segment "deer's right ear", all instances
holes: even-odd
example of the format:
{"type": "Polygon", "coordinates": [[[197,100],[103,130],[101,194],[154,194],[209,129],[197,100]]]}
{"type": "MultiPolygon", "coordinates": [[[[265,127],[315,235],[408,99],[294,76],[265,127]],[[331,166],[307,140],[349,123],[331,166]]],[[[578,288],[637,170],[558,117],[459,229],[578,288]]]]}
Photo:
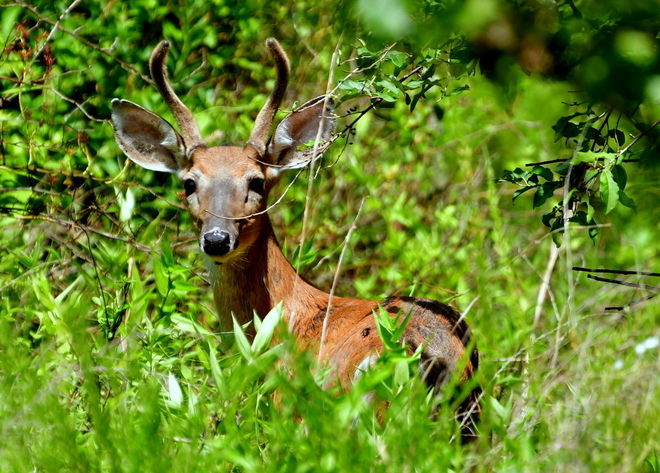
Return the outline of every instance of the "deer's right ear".
{"type": "Polygon", "coordinates": [[[125,154],[138,165],[150,170],[175,173],[179,173],[187,168],[188,160],[183,140],[179,134],[166,120],[130,101],[115,99],[112,102],[112,112],[111,117],[117,143],[125,154]]]}

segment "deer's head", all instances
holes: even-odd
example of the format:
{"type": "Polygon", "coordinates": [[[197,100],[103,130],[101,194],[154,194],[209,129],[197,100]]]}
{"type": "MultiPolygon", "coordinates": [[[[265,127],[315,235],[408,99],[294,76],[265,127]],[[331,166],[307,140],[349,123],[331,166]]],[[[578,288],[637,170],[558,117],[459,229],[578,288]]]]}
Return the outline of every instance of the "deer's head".
{"type": "Polygon", "coordinates": [[[298,150],[300,146],[316,139],[327,140],[333,131],[332,102],[324,96],[309,101],[293,112],[278,125],[273,135],[269,140],[273,120],[286,91],[289,74],[289,60],[276,39],[268,39],[267,44],[276,62],[277,78],[274,90],[257,117],[251,136],[244,146],[207,146],[201,137],[197,124],[191,112],[175,94],[166,77],[166,64],[169,42],[163,40],[153,51],[150,62],[151,75],[157,88],[172,112],[181,132],[177,132],[166,120],[130,101],[116,99],[112,100],[112,119],[116,141],[127,156],[138,165],[150,170],[176,173],[181,180],[187,199],[187,205],[196,225],[201,249],[216,263],[225,262],[242,253],[256,240],[261,231],[269,192],[284,170],[305,167],[313,158],[309,150],[298,150]]]}

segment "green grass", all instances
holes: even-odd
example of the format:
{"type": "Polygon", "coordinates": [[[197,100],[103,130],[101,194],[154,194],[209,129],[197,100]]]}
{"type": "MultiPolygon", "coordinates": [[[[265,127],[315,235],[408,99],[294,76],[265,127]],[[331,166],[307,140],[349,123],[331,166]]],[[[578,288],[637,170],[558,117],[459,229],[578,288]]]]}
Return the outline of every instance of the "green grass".
{"type": "MultiPolygon", "coordinates": [[[[432,417],[432,401],[415,377],[395,377],[395,362],[384,361],[347,393],[321,389],[325,372],[282,331],[272,346],[249,349],[217,326],[203,262],[188,218],[180,204],[176,179],[128,166],[114,142],[109,122],[91,120],[52,90],[74,98],[94,117],[107,120],[110,99],[120,95],[166,114],[154,91],[135,75],[71,35],[61,33],[52,44],[58,61],[44,88],[10,81],[25,65],[14,54],[0,53],[0,74],[6,98],[2,111],[0,292],[0,471],[315,471],[438,472],[658,471],[660,443],[658,380],[660,310],[655,298],[625,313],[604,310],[648,294],[640,290],[593,281],[570,269],[572,265],[658,271],[657,178],[650,169],[631,179],[627,190],[639,203],[637,215],[621,207],[599,221],[612,222],[593,243],[584,230],[574,229],[553,260],[553,243],[526,195],[511,204],[512,186],[493,183],[504,169],[569,153],[550,129],[571,99],[567,85],[522,78],[513,102],[502,100],[502,91],[478,76],[469,79],[472,92],[441,100],[444,116],[440,122],[430,105],[441,98],[432,94],[411,113],[403,103],[360,120],[350,146],[338,141],[310,189],[310,227],[303,251],[303,275],[328,291],[348,229],[357,223],[341,267],[337,294],[376,299],[394,293],[439,299],[464,310],[482,356],[478,377],[485,390],[480,441],[464,446],[457,441],[452,396],[446,395],[432,417]],[[392,403],[382,421],[363,395],[374,389],[392,403]],[[544,274],[552,275],[546,296],[539,301],[544,274]]],[[[313,61],[308,49],[271,25],[287,21],[289,8],[276,8],[259,24],[256,2],[233,14],[238,20],[215,27],[237,44],[219,46],[207,72],[213,77],[186,96],[207,134],[216,128],[228,131],[217,142],[244,140],[265,92],[262,81],[273,74],[258,48],[265,34],[279,34],[294,59],[295,95],[301,101],[322,91],[334,34],[322,30],[307,37],[321,53],[313,61]],[[214,104],[213,92],[227,91],[224,105],[214,104]]],[[[92,42],[106,48],[119,35],[117,57],[144,72],[150,47],[160,38],[138,37],[140,26],[153,20],[116,3],[104,9],[92,3],[89,12],[68,18],[63,25],[72,30],[88,19],[88,28],[104,31],[92,42]],[[120,32],[121,19],[137,24],[120,32]]],[[[271,215],[286,255],[297,254],[309,175],[303,174],[271,215]]],[[[196,69],[185,57],[219,33],[200,18],[186,17],[182,24],[198,28],[173,66],[179,79],[196,69]]],[[[309,32],[329,18],[312,7],[308,17],[297,12],[298,27],[309,32]]],[[[36,21],[23,11],[1,8],[3,35],[11,38],[16,13],[36,21]]],[[[177,30],[166,13],[154,13],[165,31],[177,30]]],[[[35,79],[45,72],[39,61],[30,69],[35,79]]],[[[657,279],[627,278],[657,286],[657,279]]],[[[181,18],[188,9],[172,5],[181,18]]]]}

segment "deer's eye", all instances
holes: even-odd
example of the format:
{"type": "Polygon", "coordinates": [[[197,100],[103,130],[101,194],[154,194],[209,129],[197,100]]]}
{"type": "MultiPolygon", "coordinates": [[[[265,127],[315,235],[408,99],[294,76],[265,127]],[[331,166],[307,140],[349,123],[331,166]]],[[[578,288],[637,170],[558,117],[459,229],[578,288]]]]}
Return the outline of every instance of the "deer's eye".
{"type": "Polygon", "coordinates": [[[184,180],[183,185],[186,195],[186,196],[190,196],[192,194],[196,191],[196,183],[193,179],[189,178],[184,180]]]}
{"type": "Polygon", "coordinates": [[[258,194],[259,195],[263,195],[264,193],[264,189],[265,181],[263,178],[259,177],[254,177],[256,178],[251,179],[249,185],[249,190],[254,192],[258,194]]]}

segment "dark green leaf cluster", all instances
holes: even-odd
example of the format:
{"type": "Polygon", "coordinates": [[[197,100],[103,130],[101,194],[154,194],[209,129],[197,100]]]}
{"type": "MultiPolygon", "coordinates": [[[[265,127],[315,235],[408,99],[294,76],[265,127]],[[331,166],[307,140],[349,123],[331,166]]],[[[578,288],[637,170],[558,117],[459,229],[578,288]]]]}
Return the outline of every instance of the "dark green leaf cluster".
{"type": "MultiPolygon", "coordinates": [[[[542,207],[558,190],[562,190],[559,202],[554,202],[551,210],[540,219],[552,232],[561,233],[566,225],[573,223],[586,227],[591,238],[595,238],[598,233],[594,216],[597,207],[602,206],[603,214],[609,214],[618,204],[636,210],[635,202],[625,192],[628,179],[625,163],[638,163],[645,150],[631,149],[643,134],[637,135],[629,145],[625,146],[625,134],[620,125],[620,117],[612,124],[612,109],[598,116],[590,106],[584,111],[561,117],[553,127],[556,141],[561,140],[573,147],[573,155],[568,158],[539,163],[527,164],[532,169],[528,171],[517,168],[513,171],[505,170],[497,182],[509,182],[520,187],[513,195],[513,201],[524,193],[534,189],[532,208],[542,207]],[[593,197],[599,195],[599,206],[594,203],[593,197]]],[[[652,141],[645,143],[651,150],[656,144],[652,141]]]]}

